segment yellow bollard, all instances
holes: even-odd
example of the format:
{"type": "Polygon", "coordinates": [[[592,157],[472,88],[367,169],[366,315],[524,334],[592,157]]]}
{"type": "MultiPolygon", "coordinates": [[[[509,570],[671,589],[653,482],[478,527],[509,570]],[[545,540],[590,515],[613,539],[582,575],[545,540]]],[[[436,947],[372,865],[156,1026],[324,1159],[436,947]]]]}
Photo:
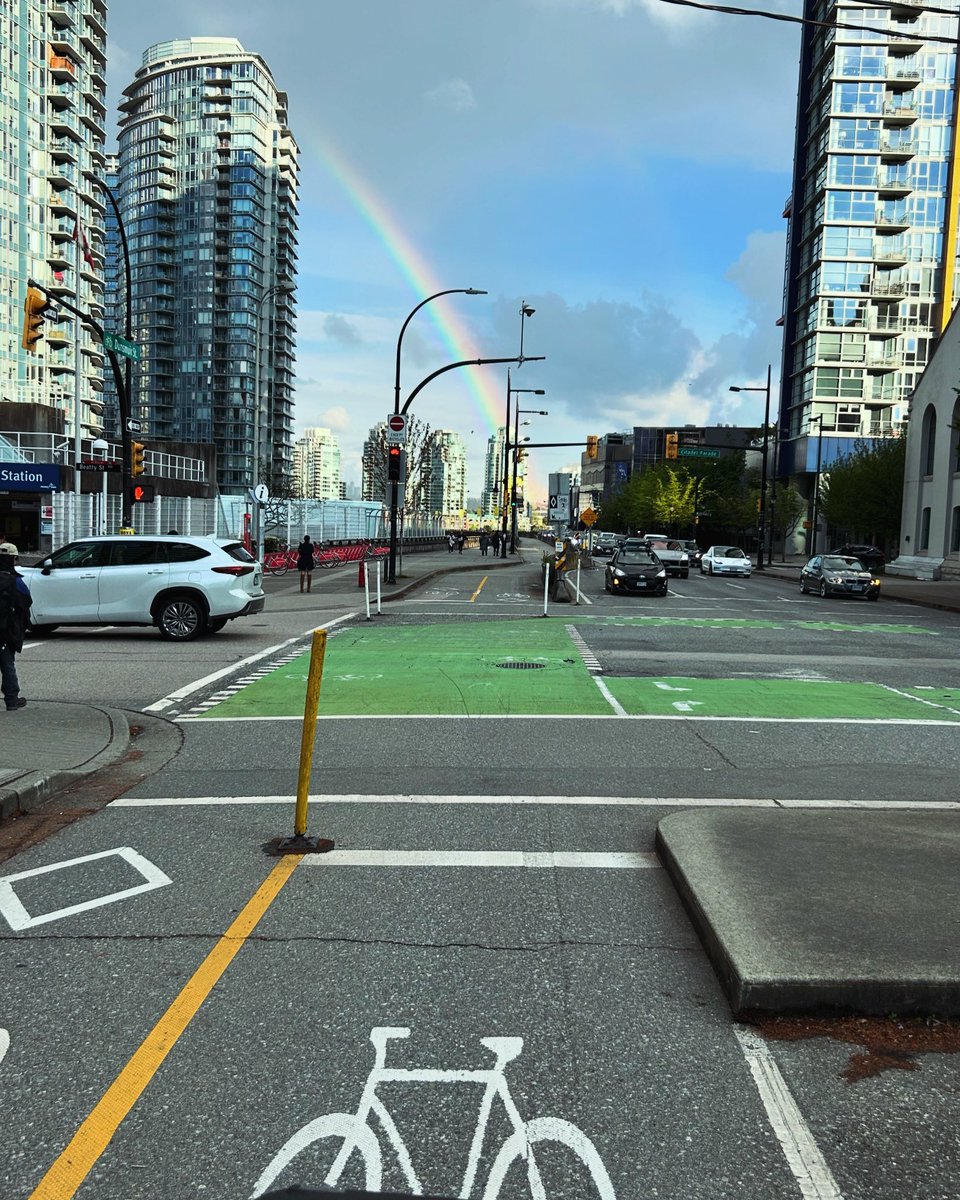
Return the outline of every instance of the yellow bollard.
{"type": "Polygon", "coordinates": [[[272,853],[325,852],[334,849],[334,842],[328,838],[306,838],[307,812],[312,761],[327,634],[325,629],[316,629],[313,634],[310,661],[308,673],[299,765],[294,837],[280,840],[267,845],[272,853]]]}

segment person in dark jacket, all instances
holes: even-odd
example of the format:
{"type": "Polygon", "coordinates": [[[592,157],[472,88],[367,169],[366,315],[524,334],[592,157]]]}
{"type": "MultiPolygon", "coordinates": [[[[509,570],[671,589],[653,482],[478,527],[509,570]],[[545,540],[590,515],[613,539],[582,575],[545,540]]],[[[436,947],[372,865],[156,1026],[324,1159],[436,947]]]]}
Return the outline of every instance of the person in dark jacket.
{"type": "Polygon", "coordinates": [[[10,542],[2,542],[0,546],[0,678],[6,709],[11,712],[23,708],[27,702],[21,695],[14,655],[22,651],[24,637],[32,601],[28,587],[22,578],[16,573],[15,566],[18,556],[18,548],[10,542]]]}
{"type": "Polygon", "coordinates": [[[312,574],[315,565],[314,558],[314,546],[310,539],[308,534],[304,534],[303,540],[299,545],[297,551],[298,558],[297,565],[300,575],[300,593],[304,591],[304,585],[306,582],[306,591],[310,593],[312,585],[312,574]]]}

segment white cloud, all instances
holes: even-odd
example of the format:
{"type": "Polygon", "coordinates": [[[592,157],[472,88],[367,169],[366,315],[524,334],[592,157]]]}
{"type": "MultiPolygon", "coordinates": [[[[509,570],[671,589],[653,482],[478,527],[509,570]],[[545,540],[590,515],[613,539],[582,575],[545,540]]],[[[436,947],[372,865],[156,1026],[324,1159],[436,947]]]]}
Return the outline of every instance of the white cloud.
{"type": "Polygon", "coordinates": [[[478,106],[474,93],[469,84],[464,79],[451,79],[443,82],[425,93],[425,99],[432,106],[459,113],[475,110],[478,106]]]}

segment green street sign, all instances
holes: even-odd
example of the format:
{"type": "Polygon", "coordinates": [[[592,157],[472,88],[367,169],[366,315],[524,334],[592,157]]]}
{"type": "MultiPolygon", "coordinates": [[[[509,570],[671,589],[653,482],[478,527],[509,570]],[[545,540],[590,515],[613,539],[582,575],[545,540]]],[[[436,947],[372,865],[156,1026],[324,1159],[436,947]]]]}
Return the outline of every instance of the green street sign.
{"type": "Polygon", "coordinates": [[[105,330],[103,338],[103,345],[106,350],[111,350],[120,355],[139,362],[141,355],[140,347],[134,342],[120,335],[105,330]]]}
{"type": "Polygon", "coordinates": [[[677,451],[677,457],[691,458],[693,457],[714,459],[719,458],[720,453],[719,449],[692,446],[678,446],[677,451]]]}

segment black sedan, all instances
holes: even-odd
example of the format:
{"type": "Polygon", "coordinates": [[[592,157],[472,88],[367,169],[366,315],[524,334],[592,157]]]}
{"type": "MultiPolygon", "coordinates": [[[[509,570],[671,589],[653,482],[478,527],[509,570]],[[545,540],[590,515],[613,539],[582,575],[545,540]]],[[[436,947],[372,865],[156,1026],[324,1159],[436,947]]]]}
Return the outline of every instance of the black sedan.
{"type": "Polygon", "coordinates": [[[849,556],[830,554],[813,556],[802,569],[800,576],[800,593],[817,592],[822,597],[833,595],[850,595],[877,601],[880,593],[880,579],[865,569],[859,559],[849,556]]]}
{"type": "Polygon", "coordinates": [[[648,593],[659,596],[665,596],[667,592],[667,576],[665,568],[657,555],[645,549],[637,548],[619,549],[605,568],[605,588],[606,592],[635,594],[648,593]]]}

